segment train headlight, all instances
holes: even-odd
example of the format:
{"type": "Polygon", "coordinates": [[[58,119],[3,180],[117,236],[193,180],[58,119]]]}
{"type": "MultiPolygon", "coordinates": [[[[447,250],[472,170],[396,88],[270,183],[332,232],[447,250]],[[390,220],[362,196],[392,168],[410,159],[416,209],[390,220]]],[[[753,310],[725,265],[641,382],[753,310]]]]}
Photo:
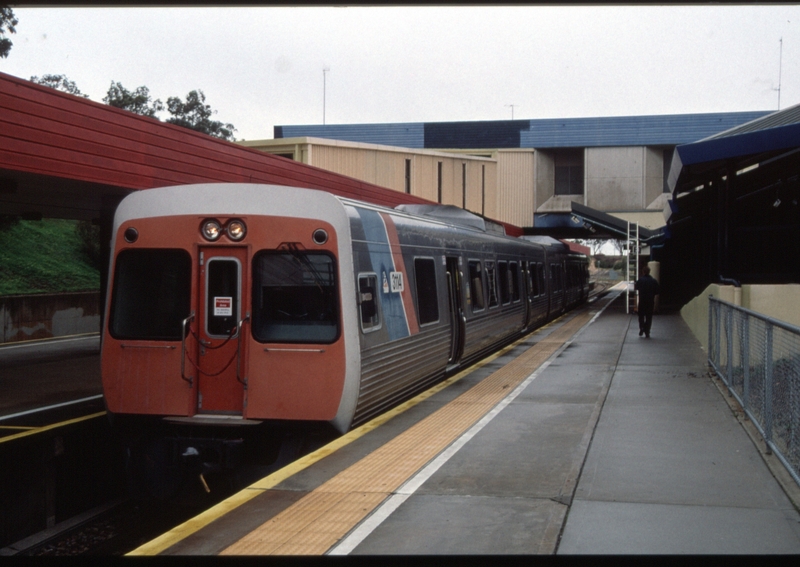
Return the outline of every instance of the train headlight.
{"type": "Polygon", "coordinates": [[[246,226],[244,222],[237,219],[235,219],[228,222],[226,229],[227,234],[230,239],[236,241],[243,239],[246,234],[246,226]]]}
{"type": "Polygon", "coordinates": [[[138,238],[138,233],[137,229],[133,227],[130,227],[125,230],[124,235],[125,240],[129,243],[135,243],[138,238]]]}
{"type": "Polygon", "coordinates": [[[323,229],[316,229],[312,235],[313,240],[316,244],[321,245],[325,244],[328,240],[328,236],[327,232],[323,229]]]}
{"type": "Polygon", "coordinates": [[[221,226],[219,222],[215,220],[208,220],[203,223],[201,231],[205,239],[211,241],[215,241],[221,236],[222,230],[221,226]]]}

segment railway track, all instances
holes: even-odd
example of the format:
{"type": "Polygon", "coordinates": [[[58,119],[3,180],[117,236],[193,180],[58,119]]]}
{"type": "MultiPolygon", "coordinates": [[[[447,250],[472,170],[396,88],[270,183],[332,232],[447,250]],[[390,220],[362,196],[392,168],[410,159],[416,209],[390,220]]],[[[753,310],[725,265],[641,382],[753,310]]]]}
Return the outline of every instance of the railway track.
{"type": "MultiPolygon", "coordinates": [[[[124,495],[111,499],[92,509],[8,546],[0,551],[0,555],[33,556],[121,556],[193,517],[256,481],[332,440],[337,434],[329,428],[309,427],[290,438],[286,444],[291,450],[280,452],[278,441],[259,455],[250,454],[240,468],[203,478],[185,478],[178,493],[164,500],[130,498],[124,495]]],[[[286,436],[277,427],[275,438],[286,440],[286,436]]]]}

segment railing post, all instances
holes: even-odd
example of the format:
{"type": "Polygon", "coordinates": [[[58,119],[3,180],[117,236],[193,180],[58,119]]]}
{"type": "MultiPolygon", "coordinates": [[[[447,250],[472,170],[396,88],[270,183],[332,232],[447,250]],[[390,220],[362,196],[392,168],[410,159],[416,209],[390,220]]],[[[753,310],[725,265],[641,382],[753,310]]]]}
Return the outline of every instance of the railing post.
{"type": "Polygon", "coordinates": [[[733,395],[732,389],[734,385],[733,383],[732,368],[733,348],[732,325],[732,319],[733,311],[730,306],[725,306],[725,321],[726,343],[726,379],[729,391],[729,396],[733,395]]]}
{"type": "Polygon", "coordinates": [[[742,396],[744,413],[744,418],[748,420],[748,415],[747,411],[749,406],[749,379],[750,375],[749,368],[750,340],[750,316],[745,313],[743,323],[743,334],[742,355],[743,377],[743,392],[742,396]]]}
{"type": "Polygon", "coordinates": [[[772,395],[773,387],[773,325],[767,321],[766,327],[765,364],[765,401],[764,405],[765,421],[764,431],[766,444],[766,453],[771,454],[773,419],[772,395]]]}
{"type": "Polygon", "coordinates": [[[712,339],[713,312],[714,306],[714,300],[713,296],[709,295],[708,324],[708,340],[707,344],[708,348],[708,356],[709,362],[713,365],[714,363],[712,351],[713,346],[712,339]]]}

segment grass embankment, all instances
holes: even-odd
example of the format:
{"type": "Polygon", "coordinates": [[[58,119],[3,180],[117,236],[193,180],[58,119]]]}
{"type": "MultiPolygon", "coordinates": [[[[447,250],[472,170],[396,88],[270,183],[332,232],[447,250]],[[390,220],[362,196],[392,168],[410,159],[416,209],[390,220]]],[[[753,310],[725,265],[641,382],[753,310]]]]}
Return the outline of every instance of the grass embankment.
{"type": "Polygon", "coordinates": [[[0,296],[6,295],[92,291],[98,290],[100,286],[100,273],[84,251],[83,242],[76,229],[78,221],[54,219],[45,219],[40,221],[21,220],[11,226],[0,227],[0,296]]]}

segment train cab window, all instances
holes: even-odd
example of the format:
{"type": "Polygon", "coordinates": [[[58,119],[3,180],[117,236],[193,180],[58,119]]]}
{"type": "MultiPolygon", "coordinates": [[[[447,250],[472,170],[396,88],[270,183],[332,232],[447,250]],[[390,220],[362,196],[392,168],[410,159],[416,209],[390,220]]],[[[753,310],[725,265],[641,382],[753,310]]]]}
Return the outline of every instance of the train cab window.
{"type": "Polygon", "coordinates": [[[116,260],[109,327],[110,334],[117,339],[142,340],[181,340],[183,319],[190,315],[191,279],[191,257],[186,251],[169,249],[136,249],[121,251],[116,260]]]}
{"type": "Polygon", "coordinates": [[[360,275],[358,281],[359,288],[358,293],[358,300],[361,318],[361,327],[364,332],[368,332],[376,330],[380,328],[380,321],[378,309],[378,279],[376,274],[369,274],[365,275],[360,275]]]}
{"type": "Polygon", "coordinates": [[[263,252],[255,256],[253,263],[253,335],[259,342],[317,343],[332,343],[339,337],[339,315],[334,258],[324,253],[291,252],[263,252]]]}
{"type": "Polygon", "coordinates": [[[432,258],[416,258],[414,262],[418,312],[419,322],[422,325],[435,322],[439,320],[438,304],[438,296],[436,284],[435,263],[432,258]]]}
{"type": "Polygon", "coordinates": [[[208,261],[207,267],[206,300],[206,331],[209,336],[226,337],[235,331],[240,317],[239,299],[240,285],[239,281],[241,272],[239,263],[236,259],[228,258],[213,258],[208,261]]]}
{"type": "Polygon", "coordinates": [[[468,261],[469,275],[469,287],[470,297],[472,304],[472,312],[483,310],[485,307],[485,303],[482,279],[481,261],[468,261]]]}
{"type": "Polygon", "coordinates": [[[511,302],[516,302],[520,300],[520,294],[519,275],[518,264],[515,262],[511,262],[509,265],[509,285],[511,297],[511,302]]]}
{"type": "Polygon", "coordinates": [[[499,289],[500,303],[504,305],[510,303],[509,277],[508,270],[508,265],[506,261],[502,261],[497,263],[497,276],[499,289]]]}
{"type": "Polygon", "coordinates": [[[497,285],[497,280],[495,263],[488,260],[485,264],[487,279],[488,304],[489,308],[498,306],[497,285]]]}

